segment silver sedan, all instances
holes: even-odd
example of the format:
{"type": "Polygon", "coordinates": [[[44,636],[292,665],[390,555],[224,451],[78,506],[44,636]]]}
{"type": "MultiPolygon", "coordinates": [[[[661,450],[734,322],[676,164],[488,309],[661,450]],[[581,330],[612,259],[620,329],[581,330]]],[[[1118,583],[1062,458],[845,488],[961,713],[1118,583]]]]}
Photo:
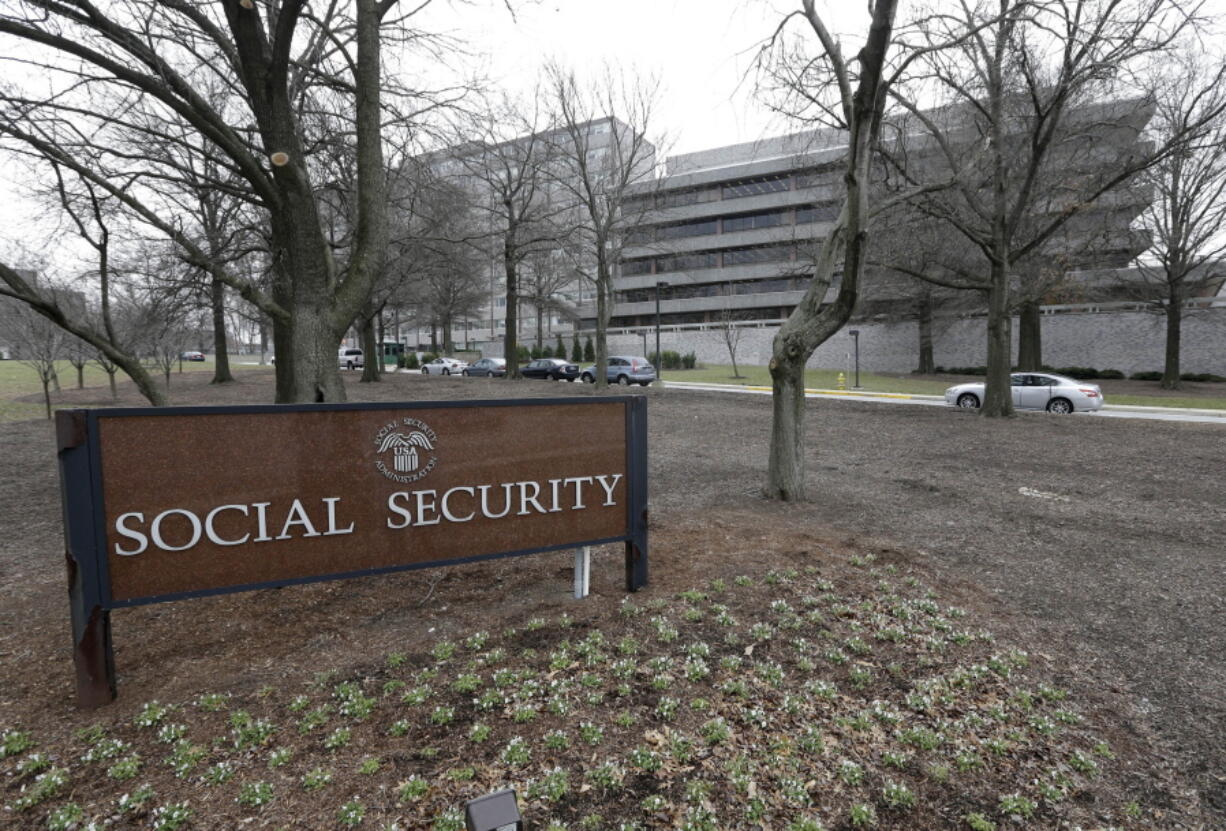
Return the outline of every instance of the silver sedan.
{"type": "MultiPolygon", "coordinates": [[[[1084,411],[1093,412],[1102,408],[1104,401],[1102,391],[1098,385],[1081,382],[1062,376],[1045,373],[1014,373],[1010,375],[1013,406],[1018,409],[1045,410],[1052,413],[1065,414],[1084,411]]],[[[984,398],[985,383],[973,382],[953,386],[946,390],[944,395],[946,403],[962,408],[974,409],[980,407],[984,398]]]]}

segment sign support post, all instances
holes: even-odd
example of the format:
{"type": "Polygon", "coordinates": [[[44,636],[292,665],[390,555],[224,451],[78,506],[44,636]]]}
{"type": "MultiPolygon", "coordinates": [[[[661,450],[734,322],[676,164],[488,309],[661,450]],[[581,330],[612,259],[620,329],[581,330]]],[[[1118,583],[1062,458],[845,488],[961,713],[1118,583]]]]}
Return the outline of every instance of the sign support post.
{"type": "Polygon", "coordinates": [[[574,591],[574,599],[580,599],[587,597],[589,593],[591,550],[589,545],[575,550],[574,591]]]}
{"type": "Polygon", "coordinates": [[[90,446],[87,442],[86,414],[81,411],[59,411],[56,423],[57,447],[61,472],[61,495],[64,508],[66,557],[75,671],[78,703],[85,708],[92,709],[111,703],[117,696],[109,609],[104,608],[92,508],[94,478],[91,474],[90,446]]]}

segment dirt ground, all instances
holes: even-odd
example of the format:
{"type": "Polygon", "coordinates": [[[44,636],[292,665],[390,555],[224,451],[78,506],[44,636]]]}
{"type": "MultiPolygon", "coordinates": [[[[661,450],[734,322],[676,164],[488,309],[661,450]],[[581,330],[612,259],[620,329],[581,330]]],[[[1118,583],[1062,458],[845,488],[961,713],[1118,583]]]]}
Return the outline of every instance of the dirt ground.
{"type": "MultiPolygon", "coordinates": [[[[769,427],[769,398],[649,389],[653,571],[650,592],[674,592],[750,561],[783,562],[812,546],[887,551],[930,574],[1016,642],[1050,657],[1060,682],[1087,695],[1116,717],[1119,729],[1152,749],[1144,764],[1172,769],[1211,817],[1209,827],[1226,827],[1226,573],[1224,566],[1226,438],[1218,425],[1027,415],[999,423],[954,410],[817,400],[809,403],[810,503],[785,506],[760,499],[769,427]]],[[[550,555],[524,560],[296,588],[289,603],[269,591],[126,610],[113,616],[122,713],[151,698],[171,699],[195,692],[203,676],[241,692],[275,680],[310,678],[304,654],[336,666],[390,650],[427,633],[487,624],[570,603],[568,556],[550,555]],[[498,607],[490,608],[489,586],[499,591],[498,607]]],[[[81,721],[73,707],[58,492],[51,428],[44,421],[0,424],[0,724],[35,719],[69,728],[81,721]]],[[[360,385],[348,376],[350,400],[416,400],[499,396],[506,382],[396,375],[379,385],[360,385]]],[[[174,403],[254,403],[272,400],[271,373],[254,372],[221,389],[184,375],[174,403]]],[[[592,574],[595,600],[621,597],[619,552],[600,552],[592,574]]],[[[594,395],[585,386],[523,382],[516,395],[594,395]]],[[[66,392],[63,399],[86,407],[110,404],[102,389],[66,392]]]]}

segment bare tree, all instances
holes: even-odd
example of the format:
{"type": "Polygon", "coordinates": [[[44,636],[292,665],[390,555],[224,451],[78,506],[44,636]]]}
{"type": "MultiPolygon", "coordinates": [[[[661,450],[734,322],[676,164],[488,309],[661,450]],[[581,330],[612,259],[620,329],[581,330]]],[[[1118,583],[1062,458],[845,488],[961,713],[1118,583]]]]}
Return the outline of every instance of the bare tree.
{"type": "Polygon", "coordinates": [[[37,373],[41,384],[47,419],[52,419],[51,386],[56,376],[56,364],[66,357],[69,334],[24,304],[10,300],[0,303],[0,322],[15,350],[17,360],[37,373]]]}
{"type": "Polygon", "coordinates": [[[1226,251],[1226,84],[1226,70],[1220,62],[1214,67],[1190,48],[1182,54],[1177,70],[1160,79],[1153,129],[1159,143],[1181,142],[1180,147],[1147,171],[1143,180],[1152,190],[1154,198],[1140,219],[1154,244],[1145,258],[1137,260],[1136,271],[1145,282],[1143,295],[1164,315],[1166,324],[1165,359],[1161,387],[1176,390],[1180,384],[1181,333],[1188,299],[1215,289],[1222,281],[1221,271],[1213,268],[1226,251]]]}
{"type": "Polygon", "coordinates": [[[657,81],[626,77],[608,69],[599,82],[585,87],[572,72],[554,64],[547,69],[550,96],[556,111],[553,118],[558,127],[551,137],[559,155],[560,180],[574,206],[576,266],[594,287],[596,304],[596,386],[607,386],[608,347],[606,334],[613,307],[612,277],[627,241],[626,231],[638,224],[652,200],[645,190],[656,178],[656,146],[647,139],[658,95],[657,81]]]}
{"type": "Polygon", "coordinates": [[[889,79],[886,74],[886,61],[893,30],[897,2],[880,0],[872,5],[872,19],[866,40],[854,63],[845,60],[840,46],[816,10],[814,0],[803,0],[801,10],[790,13],[760,56],[760,65],[781,85],[795,112],[815,105],[821,115],[849,133],[845,176],[846,196],[840,214],[813,261],[813,275],[803,297],[774,338],[770,363],[773,391],[772,427],[765,496],[790,502],[805,499],[805,474],[804,367],[816,348],[844,325],[854,310],[867,249],[871,158],[878,139],[889,79]],[[783,29],[794,17],[803,20],[820,45],[821,54],[815,58],[806,52],[804,43],[783,40],[783,29]],[[843,261],[839,292],[833,304],[822,304],[839,262],[843,261]],[[833,102],[822,97],[826,90],[833,90],[833,102]]]}
{"type": "Polygon", "coordinates": [[[744,313],[727,307],[720,311],[716,321],[714,330],[727,351],[729,355],[733,370],[733,379],[740,379],[744,377],[739,372],[737,361],[737,352],[740,346],[745,330],[743,326],[739,325],[744,318],[744,313]]]}
{"type": "Polygon", "coordinates": [[[1143,59],[1166,50],[1191,19],[1179,0],[986,0],[975,5],[963,4],[957,12],[928,16],[916,30],[919,44],[929,50],[917,61],[906,85],[892,87],[892,99],[906,114],[901,129],[926,150],[908,162],[891,159],[911,184],[951,178],[955,186],[927,193],[914,204],[927,215],[942,220],[978,250],[982,265],[974,270],[952,269],[942,278],[945,285],[981,290],[987,295],[987,381],[982,413],[986,416],[1011,416],[1011,321],[1015,300],[1016,265],[1038,255],[1056,232],[1152,163],[1155,155],[1133,140],[1150,114],[1144,103],[1120,95],[1127,76],[1143,59]],[[932,48],[955,41],[957,48],[932,48]]]}
{"type": "Polygon", "coordinates": [[[506,99],[485,109],[459,127],[463,141],[458,141],[439,163],[453,167],[458,175],[453,178],[470,193],[473,207],[486,227],[488,255],[502,263],[506,314],[504,349],[508,377],[519,377],[518,336],[523,267],[529,257],[556,248],[568,233],[563,224],[565,204],[555,183],[556,149],[544,133],[545,115],[538,107],[539,94],[528,103],[506,99]]]}
{"type": "MultiPolygon", "coordinates": [[[[429,0],[400,13],[394,0],[354,0],[313,8],[301,0],[268,4],[234,0],[213,4],[145,0],[102,7],[85,0],[30,0],[0,12],[0,35],[23,41],[22,60],[51,82],[52,95],[6,94],[0,121],[1,135],[90,182],[144,224],[176,243],[189,260],[260,308],[272,320],[277,351],[277,399],[284,402],[344,400],[335,355],[339,341],[368,298],[386,247],[385,169],[381,122],[387,110],[423,113],[448,95],[396,87],[398,62],[427,50],[435,61],[446,58],[437,41],[409,27],[429,0]],[[157,182],[182,179],[184,171],[175,161],[132,152],[143,137],[175,141],[186,134],[242,186],[233,192],[248,199],[267,221],[274,278],[268,291],[246,280],[184,231],[158,194],[157,182]],[[304,113],[336,113],[355,149],[356,173],[353,234],[341,266],[329,245],[321,214],[315,154],[328,137],[311,133],[304,113]],[[224,108],[209,98],[210,90],[227,89],[224,108]],[[383,51],[385,40],[393,40],[404,49],[383,51]]],[[[39,305],[26,286],[10,285],[10,293],[39,305]]],[[[5,282],[14,270],[0,267],[5,282]]]]}

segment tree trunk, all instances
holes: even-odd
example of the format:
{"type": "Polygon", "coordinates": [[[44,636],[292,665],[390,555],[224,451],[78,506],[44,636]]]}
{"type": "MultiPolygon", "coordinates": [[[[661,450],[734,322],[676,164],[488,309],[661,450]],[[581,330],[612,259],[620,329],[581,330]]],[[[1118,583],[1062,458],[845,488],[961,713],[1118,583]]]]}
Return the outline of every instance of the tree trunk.
{"type": "Polygon", "coordinates": [[[225,321],[225,285],[214,276],[210,288],[210,300],[212,319],[215,362],[214,376],[211,383],[216,384],[229,383],[234,381],[230,368],[225,321]]]}
{"type": "Polygon", "coordinates": [[[989,292],[987,331],[988,338],[985,394],[980,413],[987,417],[1008,417],[1014,414],[1010,381],[1011,363],[1011,318],[1007,277],[1007,270],[1004,264],[999,262],[992,265],[992,286],[989,292]]]}
{"type": "Polygon", "coordinates": [[[260,348],[260,365],[265,366],[268,346],[268,330],[266,322],[261,320],[258,327],[260,348]]]}
{"type": "Polygon", "coordinates": [[[360,317],[360,338],[364,355],[362,375],[360,379],[361,383],[378,382],[382,379],[380,373],[382,363],[381,346],[376,340],[375,315],[360,317]]]}
{"type": "Polygon", "coordinates": [[[1165,311],[1166,321],[1166,333],[1164,371],[1161,381],[1161,387],[1165,389],[1179,389],[1181,384],[1180,379],[1181,337],[1183,310],[1182,302],[1177,291],[1172,289],[1168,298],[1165,311]]]}
{"type": "MultiPolygon", "coordinates": [[[[610,275],[603,257],[603,244],[598,254],[596,282],[595,286],[597,307],[596,312],[596,338],[595,347],[596,351],[595,384],[597,388],[608,388],[608,361],[607,328],[611,313],[609,298],[610,275]]],[[[656,369],[657,375],[662,369],[657,355],[656,369]]]]}
{"type": "Polygon", "coordinates": [[[932,328],[932,300],[930,290],[924,289],[919,295],[917,303],[918,357],[917,372],[921,374],[933,374],[935,369],[932,328]]]}
{"type": "Polygon", "coordinates": [[[58,393],[62,391],[61,385],[58,377],[58,373],[54,367],[50,370],[50,380],[56,393],[58,393]]]}
{"type": "Polygon", "coordinates": [[[768,482],[764,495],[768,498],[786,501],[802,501],[805,497],[805,467],[803,458],[805,433],[804,356],[800,354],[794,358],[772,358],[770,363],[773,391],[772,428],[768,464],[768,482]]]}
{"type": "Polygon", "coordinates": [[[539,304],[535,304],[536,316],[536,342],[539,348],[543,349],[544,345],[543,340],[544,335],[542,315],[543,313],[543,307],[539,304]]]}
{"type": "Polygon", "coordinates": [[[77,372],[77,389],[84,389],[84,363],[81,364],[74,365],[77,372]]]}
{"type": "Polygon", "coordinates": [[[1017,365],[1020,370],[1039,371],[1042,366],[1042,341],[1040,304],[1038,300],[1026,300],[1019,306],[1019,340],[1017,365]]]}
{"type": "Polygon", "coordinates": [[[49,387],[50,379],[46,373],[41,373],[42,386],[44,397],[46,416],[48,420],[52,420],[52,408],[49,387]]]}
{"type": "Polygon", "coordinates": [[[116,369],[109,369],[107,370],[110,391],[112,396],[112,401],[117,401],[118,397],[116,378],[116,369]]]}
{"type": "Polygon", "coordinates": [[[518,327],[518,308],[519,300],[513,235],[509,232],[504,242],[504,273],[506,284],[506,312],[504,342],[504,358],[506,362],[506,378],[520,378],[517,331],[518,327]]]}
{"type": "Polygon", "coordinates": [[[449,356],[454,354],[455,350],[454,337],[452,332],[453,328],[453,319],[450,314],[444,318],[442,327],[443,335],[443,345],[444,353],[449,356]]]}

